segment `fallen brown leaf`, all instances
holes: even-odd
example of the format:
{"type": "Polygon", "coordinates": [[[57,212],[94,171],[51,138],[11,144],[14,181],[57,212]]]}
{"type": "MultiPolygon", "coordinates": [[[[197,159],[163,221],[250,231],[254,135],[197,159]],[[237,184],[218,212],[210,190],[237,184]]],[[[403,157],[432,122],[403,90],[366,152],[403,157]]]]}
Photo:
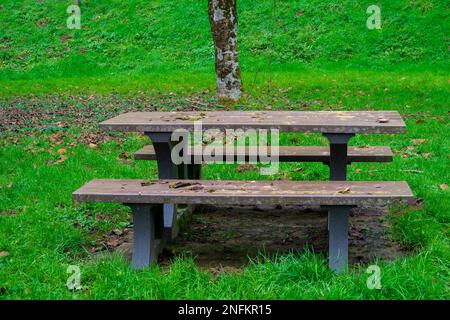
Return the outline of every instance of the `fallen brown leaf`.
{"type": "Polygon", "coordinates": [[[377,120],[378,123],[385,123],[389,122],[389,119],[383,118],[384,117],[379,117],[377,120]]]}
{"type": "Polygon", "coordinates": [[[61,132],[57,132],[57,133],[51,135],[51,139],[54,143],[58,145],[62,143],[63,141],[62,134],[61,132]]]}
{"type": "Polygon", "coordinates": [[[339,191],[337,192],[341,194],[346,194],[350,193],[350,189],[351,188],[347,187],[339,191]]]}
{"type": "Polygon", "coordinates": [[[441,184],[439,185],[440,189],[445,190],[446,190],[450,187],[446,184],[441,184]]]}
{"type": "Polygon", "coordinates": [[[103,250],[104,248],[100,246],[96,247],[92,247],[91,249],[91,253],[95,253],[103,250]]]}
{"type": "Polygon", "coordinates": [[[1,251],[0,254],[0,258],[6,257],[10,255],[10,253],[6,251],[1,251]]]}
{"type": "Polygon", "coordinates": [[[414,145],[417,145],[427,142],[427,139],[423,139],[422,138],[418,139],[413,139],[412,141],[414,145]]]}
{"type": "Polygon", "coordinates": [[[238,172],[242,172],[254,170],[256,169],[256,166],[252,164],[246,163],[244,164],[242,164],[238,166],[237,170],[238,172]]]}
{"type": "Polygon", "coordinates": [[[63,154],[59,159],[55,161],[55,164],[60,164],[64,162],[67,158],[67,156],[63,154]]]}
{"type": "Polygon", "coordinates": [[[4,211],[0,211],[0,216],[3,215],[13,215],[17,214],[17,211],[13,210],[8,210],[4,211]]]}
{"type": "Polygon", "coordinates": [[[421,198],[415,198],[414,202],[414,206],[419,207],[423,204],[423,199],[421,198]]]}
{"type": "Polygon", "coordinates": [[[196,191],[204,189],[204,186],[200,185],[195,185],[191,187],[190,190],[196,191]]]}
{"type": "Polygon", "coordinates": [[[189,186],[198,185],[200,184],[198,183],[194,183],[178,181],[178,182],[170,184],[169,183],[169,188],[173,188],[175,189],[189,186]]]}
{"type": "Polygon", "coordinates": [[[114,239],[109,241],[108,240],[107,245],[114,248],[115,247],[119,246],[121,243],[122,242],[118,239],[114,239]]]}
{"type": "Polygon", "coordinates": [[[123,231],[119,229],[114,229],[112,232],[116,235],[120,236],[121,235],[123,234],[123,231]]]}

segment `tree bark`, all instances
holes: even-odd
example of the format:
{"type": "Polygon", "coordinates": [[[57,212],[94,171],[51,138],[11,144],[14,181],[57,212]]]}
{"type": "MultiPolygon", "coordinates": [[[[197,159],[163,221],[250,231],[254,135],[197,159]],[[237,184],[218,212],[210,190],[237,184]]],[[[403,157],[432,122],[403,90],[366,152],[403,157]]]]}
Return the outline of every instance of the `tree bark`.
{"type": "Polygon", "coordinates": [[[240,71],[238,59],[237,30],[238,23],[237,16],[237,0],[208,0],[208,10],[212,36],[215,47],[216,90],[216,95],[218,99],[236,101],[240,99],[242,91],[242,84],[240,75],[240,71]]]}

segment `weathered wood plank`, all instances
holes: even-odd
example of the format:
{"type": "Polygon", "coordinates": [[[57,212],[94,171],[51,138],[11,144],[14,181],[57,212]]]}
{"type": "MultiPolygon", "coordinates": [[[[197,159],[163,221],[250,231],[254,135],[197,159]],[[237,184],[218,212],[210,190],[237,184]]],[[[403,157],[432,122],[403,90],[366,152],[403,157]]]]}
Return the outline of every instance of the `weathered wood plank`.
{"type": "Polygon", "coordinates": [[[310,132],[333,133],[404,133],[406,128],[405,124],[397,111],[348,111],[344,112],[338,111],[212,111],[210,112],[132,112],[123,114],[101,123],[100,127],[105,130],[139,132],[172,132],[177,129],[193,130],[195,121],[201,121],[203,129],[215,128],[220,130],[231,129],[277,129],[288,132],[310,132]]]}
{"type": "MultiPolygon", "coordinates": [[[[328,162],[330,157],[329,147],[305,146],[279,146],[279,162],[328,162]]],[[[391,162],[393,159],[393,154],[390,147],[380,146],[375,146],[371,147],[348,147],[348,162],[391,162]]],[[[135,160],[156,160],[156,156],[155,151],[152,145],[147,145],[135,153],[135,160]]],[[[249,155],[257,153],[257,147],[236,147],[234,151],[234,161],[237,161],[237,155],[245,154],[245,161],[249,161],[249,155]]],[[[224,161],[227,155],[227,150],[222,150],[224,151],[215,155],[216,158],[220,156],[224,161]]],[[[192,157],[200,155],[195,149],[191,151],[192,157]]],[[[270,157],[270,148],[267,148],[268,154],[270,157]]]]}
{"type": "Polygon", "coordinates": [[[384,181],[376,182],[346,181],[221,181],[199,180],[94,180],[88,183],[72,194],[75,201],[92,202],[148,203],[172,203],[195,204],[227,205],[231,204],[254,205],[296,204],[313,205],[384,205],[393,201],[402,200],[411,200],[413,196],[407,182],[388,182],[384,181]]]}

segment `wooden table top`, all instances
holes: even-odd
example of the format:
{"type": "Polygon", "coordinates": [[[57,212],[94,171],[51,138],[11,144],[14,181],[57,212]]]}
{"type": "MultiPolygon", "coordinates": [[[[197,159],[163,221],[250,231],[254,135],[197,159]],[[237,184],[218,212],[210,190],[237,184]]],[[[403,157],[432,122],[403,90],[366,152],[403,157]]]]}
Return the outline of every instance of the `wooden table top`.
{"type": "Polygon", "coordinates": [[[203,130],[214,128],[222,131],[226,129],[277,129],[284,132],[327,133],[345,133],[349,134],[358,133],[377,134],[404,133],[407,129],[398,111],[287,111],[212,111],[208,112],[132,112],[123,114],[99,124],[103,130],[135,132],[172,132],[178,129],[194,130],[194,122],[201,121],[203,130]]]}

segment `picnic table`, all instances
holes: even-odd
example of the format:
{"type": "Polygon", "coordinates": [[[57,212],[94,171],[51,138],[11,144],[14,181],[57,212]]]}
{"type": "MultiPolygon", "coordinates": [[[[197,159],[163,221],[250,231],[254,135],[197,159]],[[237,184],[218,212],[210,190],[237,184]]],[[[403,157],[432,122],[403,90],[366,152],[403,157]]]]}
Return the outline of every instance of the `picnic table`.
{"type": "Polygon", "coordinates": [[[171,141],[172,132],[179,129],[194,130],[195,121],[201,121],[203,130],[216,129],[222,130],[231,129],[277,129],[282,132],[322,133],[330,142],[330,180],[345,180],[346,174],[348,150],[348,142],[356,134],[396,134],[405,132],[406,127],[398,112],[394,111],[357,111],[351,112],[315,111],[215,111],[213,112],[130,112],[100,123],[100,127],[105,130],[133,132],[143,132],[152,140],[160,173],[160,178],[173,178],[176,171],[170,159],[171,141]]]}
{"type": "MultiPolygon", "coordinates": [[[[348,142],[355,134],[404,133],[405,125],[397,111],[356,111],[352,112],[310,111],[213,111],[211,112],[129,112],[100,123],[100,127],[105,130],[132,132],[144,132],[152,141],[160,179],[189,178],[198,179],[200,169],[198,165],[189,165],[185,167],[176,166],[171,160],[171,150],[173,146],[171,139],[173,132],[181,129],[193,131],[197,121],[201,121],[203,130],[216,129],[223,131],[227,129],[275,129],[284,132],[322,133],[329,141],[329,158],[327,163],[330,168],[330,180],[345,180],[348,162],[348,142]],[[187,175],[183,172],[187,170],[187,175]]],[[[176,237],[178,230],[176,223],[177,214],[175,204],[166,204],[164,210],[166,227],[171,229],[169,239],[176,237]]],[[[371,151],[367,149],[363,151],[366,155],[371,151]]]]}
{"type": "MultiPolygon", "coordinates": [[[[202,130],[215,129],[222,131],[229,129],[276,129],[283,132],[321,133],[329,140],[329,147],[326,151],[321,147],[299,150],[290,149],[285,152],[285,159],[306,161],[319,159],[330,166],[330,181],[345,181],[347,169],[350,159],[366,161],[392,161],[392,154],[388,147],[363,150],[348,147],[349,140],[357,134],[396,134],[405,132],[406,126],[397,111],[351,111],[347,112],[333,111],[213,111],[211,112],[129,112],[100,123],[101,129],[111,131],[144,132],[152,142],[152,149],[140,153],[141,158],[153,159],[157,161],[159,178],[162,181],[168,179],[200,179],[198,163],[187,167],[174,164],[171,159],[171,151],[174,145],[171,139],[172,133],[179,129],[194,131],[196,122],[201,121],[202,130]]],[[[375,198],[380,203],[395,199],[411,198],[412,194],[407,185],[393,182],[393,185],[366,183],[358,196],[340,198],[335,185],[329,184],[302,183],[296,181],[286,185],[270,184],[276,189],[267,189],[263,195],[273,202],[277,199],[282,202],[292,198],[298,187],[306,193],[309,185],[312,198],[319,199],[317,203],[327,207],[329,214],[330,268],[341,271],[347,263],[347,241],[348,215],[352,206],[364,204],[364,200],[375,198]],[[337,202],[329,201],[338,198],[337,202]]],[[[203,194],[202,200],[194,201],[195,197],[201,190],[188,189],[181,194],[168,191],[163,182],[153,182],[148,185],[140,185],[151,195],[143,202],[163,203],[163,223],[171,238],[176,237],[177,206],[181,198],[187,203],[210,203],[209,199],[216,199],[211,203],[222,204],[230,202],[230,193],[239,193],[232,183],[223,182],[222,189],[228,197],[216,198],[218,194],[203,194]],[[155,194],[155,189],[160,190],[160,194],[155,194]]],[[[82,201],[116,201],[136,204],[136,199],[142,199],[142,191],[138,191],[135,184],[130,182],[119,187],[120,183],[111,182],[108,190],[108,182],[100,181],[89,185],[73,194],[76,199],[82,201]]],[[[148,225],[148,216],[134,214],[135,224],[148,225]]],[[[242,192],[233,199],[245,198],[242,192]]],[[[294,197],[297,202],[306,200],[294,197]]],[[[144,260],[149,260],[148,255],[144,254],[144,260]]],[[[258,190],[262,184],[256,184],[258,190]]],[[[351,187],[360,188],[357,184],[351,187]]],[[[251,193],[250,189],[243,193],[251,193]]],[[[149,246],[144,246],[144,252],[149,246]]],[[[141,265],[142,261],[135,264],[141,265]]]]}

